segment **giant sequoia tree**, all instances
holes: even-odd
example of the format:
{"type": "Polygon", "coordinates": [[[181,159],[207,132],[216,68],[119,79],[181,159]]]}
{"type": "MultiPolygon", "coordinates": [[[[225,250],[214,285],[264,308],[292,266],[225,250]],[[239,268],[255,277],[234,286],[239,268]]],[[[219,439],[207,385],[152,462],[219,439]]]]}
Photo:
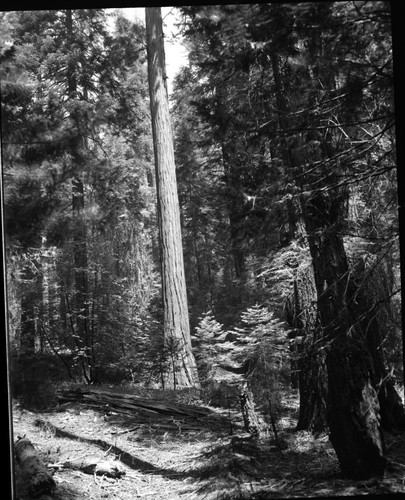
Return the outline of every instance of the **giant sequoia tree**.
{"type": "Polygon", "coordinates": [[[195,361],[191,348],[191,344],[186,287],[184,269],[179,207],[173,146],[172,130],[170,120],[166,81],[161,8],[146,8],[146,28],[151,115],[154,143],[158,204],[159,228],[161,251],[162,284],[164,317],[164,358],[163,381],[165,386],[173,387],[198,385],[198,378],[195,361]]]}

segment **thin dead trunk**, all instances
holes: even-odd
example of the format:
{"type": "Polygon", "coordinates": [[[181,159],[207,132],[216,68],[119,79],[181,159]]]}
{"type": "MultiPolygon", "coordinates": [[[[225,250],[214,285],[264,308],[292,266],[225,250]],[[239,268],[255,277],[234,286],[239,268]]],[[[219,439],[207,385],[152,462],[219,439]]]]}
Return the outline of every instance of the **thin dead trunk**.
{"type": "Polygon", "coordinates": [[[164,342],[167,356],[163,376],[164,386],[173,388],[199,385],[196,363],[192,353],[184,266],[177,185],[172,132],[166,83],[165,62],[161,10],[160,8],[146,8],[146,29],[150,101],[155,159],[161,256],[162,285],[164,313],[164,342]]]}

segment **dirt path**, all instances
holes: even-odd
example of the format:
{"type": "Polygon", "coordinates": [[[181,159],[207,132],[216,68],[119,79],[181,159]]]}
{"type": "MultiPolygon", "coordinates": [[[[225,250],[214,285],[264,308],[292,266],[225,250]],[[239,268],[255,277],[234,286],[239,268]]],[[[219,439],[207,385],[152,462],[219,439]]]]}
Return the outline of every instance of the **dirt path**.
{"type": "MultiPolygon", "coordinates": [[[[102,411],[74,403],[68,403],[47,412],[30,412],[16,403],[13,410],[14,438],[25,436],[32,442],[45,462],[52,468],[57,487],[53,500],[93,499],[128,500],[138,498],[172,500],[252,499],[371,494],[395,492],[405,492],[405,436],[387,436],[391,465],[384,479],[359,482],[345,480],[340,477],[337,460],[326,436],[315,439],[306,432],[293,432],[297,400],[286,401],[286,413],[279,423],[284,449],[279,451],[271,435],[257,443],[251,440],[236,421],[240,419],[237,411],[213,409],[218,415],[218,420],[195,430],[183,429],[180,425],[173,428],[172,420],[166,429],[161,421],[147,423],[134,416],[102,411]],[[117,460],[125,474],[119,479],[93,475],[57,464],[74,463],[89,455],[98,459],[117,460]],[[230,427],[221,416],[234,420],[233,435],[230,434],[230,427]]],[[[17,468],[16,475],[20,500],[30,499],[25,489],[17,468]]]]}

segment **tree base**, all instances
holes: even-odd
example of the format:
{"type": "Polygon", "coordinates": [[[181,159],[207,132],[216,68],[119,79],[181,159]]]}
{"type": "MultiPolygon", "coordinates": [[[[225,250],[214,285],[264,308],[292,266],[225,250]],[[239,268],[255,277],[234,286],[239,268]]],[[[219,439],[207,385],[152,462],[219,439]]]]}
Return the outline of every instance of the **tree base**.
{"type": "Polygon", "coordinates": [[[360,342],[348,336],[335,339],[327,358],[329,386],[327,419],[330,431],[330,440],[336,452],[343,475],[353,479],[364,479],[383,475],[386,464],[384,439],[381,431],[378,399],[377,394],[371,383],[370,377],[371,369],[369,354],[365,351],[360,342]]]}

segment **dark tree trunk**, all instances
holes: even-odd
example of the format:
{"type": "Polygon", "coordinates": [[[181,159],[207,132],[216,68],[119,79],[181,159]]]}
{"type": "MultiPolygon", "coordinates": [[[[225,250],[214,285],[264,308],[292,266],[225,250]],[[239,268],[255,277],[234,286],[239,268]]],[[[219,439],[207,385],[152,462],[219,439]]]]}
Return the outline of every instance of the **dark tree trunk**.
{"type": "Polygon", "coordinates": [[[330,432],[330,440],[336,451],[342,471],[347,477],[364,478],[383,474],[385,466],[383,435],[381,429],[377,394],[372,384],[373,372],[372,359],[365,345],[365,335],[358,324],[353,324],[353,320],[359,313],[354,300],[356,289],[349,270],[341,232],[344,226],[345,210],[347,194],[344,190],[332,189],[326,192],[318,191],[303,200],[304,212],[308,241],[313,263],[319,316],[325,339],[329,345],[326,361],[328,380],[327,420],[330,432]]]}
{"type": "Polygon", "coordinates": [[[219,94],[219,105],[221,108],[221,116],[224,123],[221,123],[222,155],[223,166],[225,175],[227,208],[229,215],[229,231],[231,251],[234,267],[234,275],[236,279],[243,277],[245,270],[245,252],[243,248],[244,234],[244,217],[240,193],[241,189],[239,178],[235,169],[232,165],[235,154],[233,146],[229,145],[228,128],[229,119],[225,110],[225,105],[223,101],[223,89],[219,94]]]}
{"type": "Polygon", "coordinates": [[[245,236],[244,225],[244,211],[241,193],[241,182],[236,163],[237,153],[235,142],[230,125],[232,118],[232,113],[227,102],[227,89],[225,83],[216,87],[217,109],[217,118],[219,122],[219,139],[221,144],[222,160],[224,172],[226,204],[229,216],[229,227],[230,247],[233,264],[234,275],[237,280],[243,277],[246,269],[246,257],[243,245],[245,236]]]}
{"type": "MultiPolygon", "coordinates": [[[[73,232],[73,250],[75,291],[74,312],[76,323],[76,330],[84,379],[89,383],[92,382],[93,363],[92,356],[92,347],[89,336],[88,321],[89,317],[88,302],[88,272],[87,249],[87,230],[83,215],[85,205],[84,186],[80,174],[83,162],[83,152],[84,138],[81,133],[81,119],[77,111],[72,111],[70,117],[74,126],[73,136],[71,140],[71,152],[75,168],[75,174],[72,180],[72,204],[74,225],[73,232]]],[[[67,76],[67,82],[69,98],[77,99],[78,88],[77,79],[77,69],[75,60],[72,56],[68,61],[67,76]]],[[[69,8],[66,12],[66,26],[67,38],[73,47],[75,41],[74,36],[72,12],[69,8]]]]}
{"type": "MultiPolygon", "coordinates": [[[[381,424],[384,430],[401,429],[405,429],[405,412],[402,400],[396,389],[392,375],[388,371],[385,362],[383,347],[384,343],[379,324],[378,317],[373,310],[368,309],[364,316],[362,324],[366,337],[366,345],[371,355],[373,366],[372,383],[377,392],[380,408],[381,424]]],[[[360,304],[366,302],[361,289],[357,299],[360,304]]]]}
{"type": "MultiPolygon", "coordinates": [[[[287,221],[286,228],[281,235],[281,244],[286,245],[299,236],[303,236],[303,223],[299,200],[295,198],[297,196],[293,189],[292,182],[289,194],[292,196],[286,197],[285,206],[285,212],[287,221]]],[[[270,55],[274,81],[275,94],[277,109],[278,126],[281,131],[288,130],[289,126],[288,113],[288,105],[280,71],[280,58],[274,51],[270,55]]],[[[296,166],[293,161],[285,134],[281,134],[281,156],[286,167],[290,172],[296,166]]]]}
{"type": "Polygon", "coordinates": [[[161,8],[146,8],[146,30],[148,65],[148,73],[156,174],[159,228],[161,251],[162,289],[163,295],[164,317],[165,365],[162,381],[164,385],[173,388],[199,385],[197,370],[191,343],[186,286],[184,268],[179,204],[173,146],[173,139],[166,84],[166,75],[161,8]]]}
{"type": "Polygon", "coordinates": [[[243,277],[246,271],[246,267],[245,260],[246,260],[245,253],[243,246],[244,233],[243,228],[243,218],[235,214],[235,211],[232,211],[229,218],[230,225],[231,250],[232,254],[234,263],[235,278],[239,279],[243,277]]]}
{"type": "Polygon", "coordinates": [[[360,479],[383,475],[386,463],[384,455],[385,451],[384,440],[381,431],[378,397],[371,383],[372,360],[361,341],[350,336],[345,331],[336,337],[327,356],[328,376],[328,412],[327,416],[330,429],[330,439],[339,460],[342,472],[345,476],[355,479],[360,479]]]}
{"type": "Polygon", "coordinates": [[[315,434],[327,431],[326,413],[327,397],[328,392],[327,385],[327,374],[324,350],[320,348],[319,335],[314,334],[306,337],[298,348],[299,391],[300,395],[300,406],[299,417],[296,430],[308,430],[315,434]]]}
{"type": "Polygon", "coordinates": [[[299,351],[299,347],[298,342],[294,339],[298,336],[298,331],[299,330],[295,329],[289,333],[289,338],[291,342],[289,350],[290,350],[290,357],[291,377],[290,375],[291,387],[293,389],[299,389],[299,368],[298,363],[299,351]]]}
{"type": "Polygon", "coordinates": [[[327,431],[326,412],[327,390],[327,373],[325,359],[324,343],[322,337],[322,332],[318,324],[317,308],[314,304],[316,293],[312,269],[308,267],[298,268],[296,278],[294,282],[294,291],[288,300],[285,310],[286,321],[293,327],[292,338],[294,338],[293,349],[292,373],[296,372],[297,384],[300,396],[300,409],[297,430],[306,430],[316,433],[327,431]]]}
{"type": "Polygon", "coordinates": [[[86,225],[83,219],[83,214],[85,205],[84,200],[84,189],[82,181],[78,178],[74,178],[72,182],[73,210],[74,221],[73,236],[74,281],[75,285],[75,291],[74,312],[76,323],[76,333],[84,350],[83,361],[84,372],[83,374],[87,382],[92,382],[92,347],[89,335],[89,313],[88,300],[89,296],[88,283],[87,235],[86,225]]]}

